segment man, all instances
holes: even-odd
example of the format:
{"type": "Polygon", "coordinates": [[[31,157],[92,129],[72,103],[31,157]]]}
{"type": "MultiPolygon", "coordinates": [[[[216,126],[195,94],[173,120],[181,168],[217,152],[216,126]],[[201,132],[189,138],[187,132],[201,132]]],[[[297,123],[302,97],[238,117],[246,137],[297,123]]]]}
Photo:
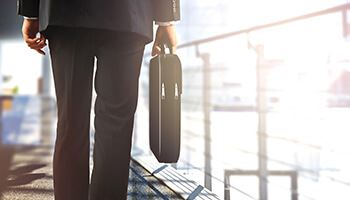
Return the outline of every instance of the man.
{"type": "Polygon", "coordinates": [[[58,111],[57,135],[53,163],[55,200],[119,200],[126,199],[132,134],[134,115],[137,104],[139,72],[145,44],[149,43],[152,39],[153,20],[159,25],[152,51],[152,55],[157,55],[160,51],[159,45],[166,39],[172,47],[176,47],[176,36],[173,22],[179,20],[179,0],[18,0],[18,13],[25,17],[22,30],[24,39],[28,46],[41,54],[45,54],[42,49],[46,46],[46,38],[49,44],[54,77],[58,111]],[[94,165],[90,187],[89,186],[89,134],[93,69],[95,57],[97,61],[97,67],[95,77],[95,86],[97,97],[95,104],[95,128],[94,165]]]}

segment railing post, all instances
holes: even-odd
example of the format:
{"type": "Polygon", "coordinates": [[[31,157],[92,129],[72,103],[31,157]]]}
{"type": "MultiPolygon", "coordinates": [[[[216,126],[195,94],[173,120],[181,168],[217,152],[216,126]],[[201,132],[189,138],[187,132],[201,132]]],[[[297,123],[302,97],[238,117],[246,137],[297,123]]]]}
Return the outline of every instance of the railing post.
{"type": "Polygon", "coordinates": [[[203,62],[203,90],[202,88],[203,96],[203,100],[204,122],[204,127],[205,135],[204,139],[205,163],[204,162],[205,166],[204,184],[207,189],[210,190],[212,189],[211,170],[211,140],[210,123],[211,101],[211,91],[210,87],[211,83],[210,72],[210,56],[207,52],[203,54],[199,54],[203,62]]]}
{"type": "Polygon", "coordinates": [[[349,31],[348,15],[348,10],[343,10],[342,13],[342,18],[343,32],[343,36],[344,38],[348,38],[350,34],[349,32],[350,30],[349,31]]]}
{"type": "Polygon", "coordinates": [[[224,172],[224,200],[230,200],[230,176],[226,170],[224,172]]]}
{"type": "MultiPolygon", "coordinates": [[[[2,62],[0,62],[0,95],[2,95],[2,88],[3,80],[2,69],[3,65],[2,67],[2,62]]],[[[4,41],[0,39],[0,61],[3,60],[2,55],[3,57],[2,52],[2,41],[4,41]]]]}
{"type": "Polygon", "coordinates": [[[298,200],[298,172],[296,171],[294,172],[292,172],[291,177],[291,191],[292,189],[291,194],[292,192],[291,196],[291,199],[294,200],[298,200]]]}
{"type": "Polygon", "coordinates": [[[267,179],[268,175],[266,155],[267,155],[267,150],[266,123],[267,101],[266,92],[266,76],[265,69],[263,69],[264,55],[264,48],[261,44],[256,47],[257,57],[256,79],[257,78],[256,85],[257,103],[258,125],[258,156],[259,170],[258,168],[259,174],[259,200],[268,200],[268,194],[267,179]]]}
{"type": "Polygon", "coordinates": [[[2,87],[3,81],[2,68],[3,68],[1,60],[3,60],[2,49],[2,45],[4,40],[1,40],[0,38],[0,95],[4,94],[3,93],[2,87]]]}

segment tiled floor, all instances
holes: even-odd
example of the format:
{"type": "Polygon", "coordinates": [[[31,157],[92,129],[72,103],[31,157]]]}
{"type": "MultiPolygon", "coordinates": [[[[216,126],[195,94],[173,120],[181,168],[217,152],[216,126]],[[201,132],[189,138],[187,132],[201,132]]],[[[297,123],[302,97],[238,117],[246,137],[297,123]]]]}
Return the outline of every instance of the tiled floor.
{"type": "MultiPolygon", "coordinates": [[[[40,116],[41,128],[40,144],[18,147],[15,148],[8,176],[6,180],[2,180],[5,184],[2,200],[50,200],[54,199],[53,193],[52,172],[52,158],[55,128],[55,117],[54,102],[41,104],[42,108],[42,111],[40,116]]],[[[181,199],[171,190],[154,177],[141,166],[135,162],[131,161],[130,166],[130,174],[128,192],[128,199],[144,200],[145,199],[181,199]]]]}
{"type": "MultiPolygon", "coordinates": [[[[51,153],[52,146],[46,145],[39,147],[22,149],[14,156],[14,160],[11,167],[10,174],[7,180],[7,186],[8,186],[3,195],[3,200],[21,200],[25,199],[36,200],[50,200],[54,199],[53,194],[52,176],[51,153]]],[[[130,169],[130,174],[128,192],[128,199],[142,200],[147,199],[181,199],[177,195],[151,175],[141,166],[131,160],[130,169]]]]}

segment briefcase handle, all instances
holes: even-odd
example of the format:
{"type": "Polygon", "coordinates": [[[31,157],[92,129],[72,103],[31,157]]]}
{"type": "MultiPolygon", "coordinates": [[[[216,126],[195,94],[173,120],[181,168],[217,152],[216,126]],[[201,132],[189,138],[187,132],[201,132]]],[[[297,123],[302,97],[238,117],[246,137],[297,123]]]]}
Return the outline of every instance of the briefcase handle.
{"type": "Polygon", "coordinates": [[[160,45],[161,50],[161,54],[164,54],[162,55],[166,54],[166,49],[169,49],[169,53],[172,54],[174,54],[172,46],[166,43],[164,43],[160,45]]]}

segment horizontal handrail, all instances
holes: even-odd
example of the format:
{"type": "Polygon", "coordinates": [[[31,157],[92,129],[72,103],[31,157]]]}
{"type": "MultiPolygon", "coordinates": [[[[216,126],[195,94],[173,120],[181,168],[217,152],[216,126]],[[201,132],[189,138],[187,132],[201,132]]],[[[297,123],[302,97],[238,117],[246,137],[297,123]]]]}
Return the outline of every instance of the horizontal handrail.
{"type": "MultiPolygon", "coordinates": [[[[192,46],[196,46],[207,43],[211,42],[228,38],[233,36],[260,30],[265,29],[290,23],[307,19],[324,15],[338,12],[343,11],[350,9],[350,3],[346,3],[338,6],[310,13],[281,20],[270,23],[263,24],[243,29],[231,32],[221,34],[206,38],[192,41],[181,44],[177,46],[177,49],[180,49],[192,46]]],[[[143,55],[147,57],[151,56],[151,52],[148,52],[143,55]]]]}
{"type": "Polygon", "coordinates": [[[269,28],[289,23],[303,20],[315,17],[333,13],[343,11],[350,9],[350,3],[349,3],[341,5],[318,11],[306,14],[277,21],[270,23],[255,26],[243,29],[236,31],[226,33],[210,37],[203,39],[196,40],[182,44],[178,45],[177,49],[179,49],[191,46],[197,46],[201,44],[212,42],[218,40],[220,40],[237,35],[239,35],[243,33],[247,33],[255,31],[269,28]]]}

